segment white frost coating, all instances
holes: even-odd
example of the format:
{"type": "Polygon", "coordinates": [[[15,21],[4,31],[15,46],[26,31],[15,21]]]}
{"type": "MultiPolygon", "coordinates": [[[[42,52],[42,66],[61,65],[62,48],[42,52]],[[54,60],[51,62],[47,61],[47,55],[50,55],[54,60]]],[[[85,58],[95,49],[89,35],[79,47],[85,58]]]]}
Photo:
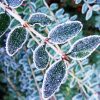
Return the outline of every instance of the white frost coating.
{"type": "Polygon", "coordinates": [[[42,54],[43,53],[43,51],[41,52],[41,49],[45,49],[43,46],[44,46],[44,44],[39,45],[33,52],[33,61],[35,66],[38,70],[43,70],[46,69],[49,63],[49,56],[48,56],[48,53],[46,52],[46,50],[44,51],[45,53],[43,56],[38,55],[39,54],[39,51],[40,51],[40,54],[42,54]],[[46,57],[45,58],[41,58],[44,57],[44,55],[46,55],[46,57]],[[42,60],[42,64],[40,68],[40,65],[42,60]],[[44,67],[43,64],[44,62],[46,63],[44,64],[44,67]],[[47,62],[45,62],[47,60],[47,62]],[[38,60],[41,60],[41,61],[38,60]],[[43,61],[43,60],[45,60],[43,61]],[[40,50],[39,50],[40,49],[40,50]]]}
{"type": "Polygon", "coordinates": [[[12,6],[7,3],[7,0],[5,0],[3,1],[7,4],[5,5],[9,5],[9,7],[13,8],[17,8],[22,5],[22,4],[24,0],[21,0],[20,4],[16,6],[12,6]]]}
{"type": "Polygon", "coordinates": [[[28,36],[27,30],[26,33],[26,38],[19,48],[17,49],[16,50],[13,54],[10,54],[8,46],[10,37],[14,30],[19,29],[17,28],[22,28],[22,26],[18,26],[14,28],[8,35],[6,42],[6,51],[9,56],[13,56],[14,55],[21,49],[27,40],[28,36]]]}
{"type": "Polygon", "coordinates": [[[81,39],[80,39],[73,44],[68,52],[69,53],[69,57],[74,60],[82,60],[85,59],[89,56],[96,50],[97,47],[100,45],[100,36],[99,35],[91,35],[91,36],[88,36],[81,39]],[[82,52],[82,50],[78,51],[77,49],[82,49],[82,48],[79,48],[79,46],[81,46],[80,43],[84,43],[84,45],[82,47],[83,47],[83,51],[88,51],[88,54],[80,58],[80,57],[79,57],[76,55],[74,58],[71,54],[74,53],[74,54],[78,54],[79,52],[82,52]],[[94,37],[94,40],[97,40],[92,42],[96,42],[95,44],[92,43],[94,45],[90,46],[91,45],[91,42],[90,41],[91,41],[91,38],[93,40],[94,37]],[[86,50],[85,46],[90,46],[90,47],[88,47],[88,49],[86,50]],[[88,41],[88,43],[86,41],[88,41]],[[75,51],[75,49],[77,50],[75,51]],[[84,45],[86,45],[84,46],[84,45]],[[89,40],[90,40],[90,41],[89,40]],[[89,42],[90,42],[90,43],[89,42]],[[78,46],[78,47],[77,47],[78,46]],[[73,52],[74,51],[74,52],[73,52]]]}
{"type": "Polygon", "coordinates": [[[67,42],[77,36],[82,29],[83,27],[82,23],[79,21],[67,21],[67,22],[60,24],[56,26],[49,32],[48,37],[49,38],[51,39],[49,40],[51,43],[58,44],[62,44],[67,42]],[[77,26],[75,25],[74,24],[77,24],[77,26]],[[75,27],[72,26],[74,25],[75,27]]]}
{"type": "MultiPolygon", "coordinates": [[[[31,19],[34,15],[35,16],[40,17],[40,15],[46,19],[48,18],[50,22],[51,21],[52,23],[53,19],[51,17],[43,13],[38,12],[36,13],[31,14],[28,20],[29,23],[31,19]]],[[[41,24],[43,23],[41,22],[37,22],[33,24],[33,25],[37,24],[43,27],[44,26],[49,25],[51,23],[49,22],[48,21],[46,25],[41,24]]],[[[38,19],[38,21],[39,21],[39,20],[38,19]]],[[[43,21],[43,20],[42,19],[42,21],[43,21]]],[[[44,19],[44,21],[45,21],[45,20],[44,19]]]]}
{"type": "MultiPolygon", "coordinates": [[[[47,100],[54,95],[54,93],[58,91],[62,83],[63,84],[64,83],[64,79],[66,79],[67,72],[66,67],[66,65],[65,62],[62,61],[62,59],[59,60],[51,65],[46,71],[43,82],[42,87],[42,94],[43,100],[47,100]],[[48,73],[50,73],[49,70],[50,72],[52,68],[53,70],[54,66],[56,69],[56,66],[55,65],[60,62],[61,62],[61,60],[65,65],[65,66],[63,66],[65,69],[64,77],[62,78],[60,84],[58,84],[57,89],[55,89],[53,93],[51,93],[53,94],[48,97],[45,97],[44,93],[44,89],[46,81],[47,76],[48,78],[48,73]]],[[[52,87],[52,84],[51,85],[52,87]]]]}

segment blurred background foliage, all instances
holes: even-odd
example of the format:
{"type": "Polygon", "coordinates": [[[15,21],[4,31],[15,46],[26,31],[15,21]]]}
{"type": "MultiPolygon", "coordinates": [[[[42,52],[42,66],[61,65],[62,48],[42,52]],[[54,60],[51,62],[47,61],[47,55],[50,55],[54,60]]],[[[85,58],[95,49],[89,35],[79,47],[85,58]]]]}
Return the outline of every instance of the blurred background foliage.
{"type": "MultiPolygon", "coordinates": [[[[16,20],[12,18],[11,23],[8,30],[7,30],[5,35],[0,39],[0,100],[40,100],[39,94],[36,85],[36,80],[38,84],[40,88],[41,87],[43,79],[43,72],[40,71],[35,68],[32,59],[32,53],[31,48],[34,50],[37,45],[34,41],[33,42],[30,36],[29,39],[26,44],[14,57],[10,57],[6,54],[5,49],[5,43],[7,35],[12,28],[16,27],[16,25],[20,25],[20,23],[16,21],[16,20]],[[32,67],[30,69],[29,65],[30,66],[32,67]],[[34,72],[32,70],[33,68],[34,72]]],[[[82,9],[84,2],[84,0],[46,0],[47,3],[54,14],[56,19],[61,23],[62,23],[68,20],[78,20],[82,22],[83,24],[83,29],[80,34],[71,41],[71,43],[73,43],[80,38],[85,37],[83,36],[93,35],[97,34],[100,35],[100,8],[96,11],[92,11],[91,17],[90,14],[87,15],[87,11],[85,11],[85,14],[82,14],[82,9]],[[86,16],[89,16],[89,18],[86,18],[86,16]]],[[[100,100],[100,46],[90,57],[86,59],[81,62],[83,66],[85,71],[83,72],[82,72],[78,63],[73,61],[73,66],[70,67],[73,71],[76,76],[81,79],[84,79],[84,73],[86,73],[89,77],[83,81],[85,84],[89,84],[93,90],[96,90],[99,96],[99,100],[100,100]]],[[[88,95],[93,98],[89,100],[96,100],[98,99],[93,99],[95,96],[92,96],[95,94],[91,94],[87,89],[84,90],[87,94],[84,94],[82,90],[80,88],[75,79],[74,79],[70,76],[68,76],[68,80],[63,84],[55,95],[57,99],[58,100],[88,100],[88,99],[84,98],[88,95]]],[[[19,7],[15,10],[17,10],[19,14],[23,19],[28,20],[29,16],[33,13],[37,12],[41,12],[50,15],[49,13],[50,13],[48,9],[44,4],[42,0],[25,0],[23,4],[19,7]]],[[[45,28],[38,25],[36,25],[35,29],[45,36],[48,35],[44,32],[45,28]]],[[[88,0],[86,1],[90,1],[90,3],[88,3],[91,7],[95,5],[100,5],[100,1],[98,0],[88,0]],[[95,1],[93,2],[91,3],[91,1],[95,1]]],[[[69,47],[68,43],[63,45],[61,45],[62,50],[64,51],[68,51],[69,47]]],[[[48,48],[48,49],[52,55],[54,55],[58,57],[53,50],[48,48]]],[[[52,26],[47,27],[49,30],[54,27],[58,23],[53,23],[52,26]]],[[[49,62],[52,63],[52,62],[53,61],[49,62]]]]}

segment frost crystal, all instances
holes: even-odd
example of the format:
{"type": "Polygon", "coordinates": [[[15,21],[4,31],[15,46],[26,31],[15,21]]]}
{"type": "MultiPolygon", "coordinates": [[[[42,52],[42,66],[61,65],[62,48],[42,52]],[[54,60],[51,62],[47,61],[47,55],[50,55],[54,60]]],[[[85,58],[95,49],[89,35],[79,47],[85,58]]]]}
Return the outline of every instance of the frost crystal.
{"type": "Polygon", "coordinates": [[[31,15],[29,19],[29,23],[32,25],[37,24],[44,26],[49,25],[52,21],[50,17],[45,14],[41,13],[35,13],[31,15]]]}
{"type": "Polygon", "coordinates": [[[14,54],[18,52],[18,50],[22,48],[22,47],[25,43],[26,42],[28,33],[26,31],[23,27],[17,27],[13,29],[8,35],[6,43],[6,49],[7,53],[9,56],[13,56],[14,54]]]}
{"type": "Polygon", "coordinates": [[[0,16],[0,37],[3,35],[9,26],[10,24],[10,17],[5,13],[1,13],[0,16]]]}
{"type": "Polygon", "coordinates": [[[70,39],[74,38],[82,29],[83,26],[82,26],[81,22],[77,21],[70,21],[62,24],[58,24],[60,25],[54,27],[49,33],[48,38],[50,38],[50,42],[56,44],[62,44],[66,42],[70,39]]]}
{"type": "Polygon", "coordinates": [[[66,71],[66,67],[65,63],[61,60],[60,60],[56,62],[50,66],[46,72],[45,76],[44,77],[42,89],[42,94],[44,98],[48,98],[52,96],[59,88],[61,84],[63,81],[64,78],[65,80],[66,71]]]}
{"type": "Polygon", "coordinates": [[[82,60],[86,58],[92,54],[90,53],[94,53],[92,52],[96,50],[96,49],[100,44],[100,36],[98,35],[92,35],[94,36],[90,36],[80,39],[74,43],[70,50],[69,51],[69,57],[76,60],[82,60]]]}
{"type": "Polygon", "coordinates": [[[13,8],[17,8],[18,7],[22,4],[24,0],[4,0],[6,4],[7,4],[13,8]]]}
{"type": "Polygon", "coordinates": [[[34,52],[33,59],[34,63],[36,68],[41,69],[43,69],[47,67],[49,62],[49,58],[48,54],[45,49],[45,45],[41,45],[37,47],[34,52]]]}

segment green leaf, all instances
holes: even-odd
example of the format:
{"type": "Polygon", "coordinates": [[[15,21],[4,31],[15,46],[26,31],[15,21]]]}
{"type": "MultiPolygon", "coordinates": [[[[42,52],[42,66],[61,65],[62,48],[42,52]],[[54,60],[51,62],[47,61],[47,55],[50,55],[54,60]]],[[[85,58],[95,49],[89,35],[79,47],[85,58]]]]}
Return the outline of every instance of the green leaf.
{"type": "Polygon", "coordinates": [[[87,0],[87,3],[91,4],[96,2],[96,0],[87,0]]]}
{"type": "Polygon", "coordinates": [[[82,0],[75,0],[75,4],[77,4],[81,3],[82,0]]]}
{"type": "Polygon", "coordinates": [[[100,9],[100,5],[93,5],[92,7],[93,11],[99,11],[100,9]]]}
{"type": "Polygon", "coordinates": [[[85,2],[82,6],[82,14],[86,13],[87,9],[88,11],[88,6],[85,2]]]}
{"type": "Polygon", "coordinates": [[[1,13],[0,16],[0,37],[3,36],[3,35],[6,31],[8,28],[10,24],[10,19],[9,15],[5,13],[1,13]]]}
{"type": "Polygon", "coordinates": [[[64,62],[65,61],[60,60],[58,61],[53,64],[48,68],[44,77],[42,88],[42,94],[43,98],[49,98],[58,90],[60,86],[63,82],[65,78],[66,72],[66,66],[64,62]]]}
{"type": "Polygon", "coordinates": [[[84,19],[89,20],[92,16],[93,12],[92,9],[89,9],[86,14],[86,18],[84,19]]]}
{"type": "Polygon", "coordinates": [[[58,4],[57,3],[53,3],[50,5],[50,9],[53,11],[58,9],[58,4]]]}
{"type": "Polygon", "coordinates": [[[75,36],[79,34],[79,33],[82,29],[83,26],[81,22],[79,21],[68,21],[68,22],[61,24],[58,25],[53,28],[49,33],[48,37],[50,42],[56,44],[62,44],[68,42],[68,40],[70,40],[75,37],[75,36]]]}
{"type": "Polygon", "coordinates": [[[69,57],[72,59],[77,60],[82,60],[86,58],[92,54],[90,53],[93,53],[100,44],[100,36],[98,35],[93,35],[91,36],[90,36],[80,39],[74,43],[68,53],[69,53],[69,57]]]}
{"type": "Polygon", "coordinates": [[[33,41],[33,38],[31,38],[28,43],[27,46],[28,48],[32,48],[36,43],[37,42],[33,41]]]}
{"type": "Polygon", "coordinates": [[[41,70],[47,67],[49,63],[49,58],[48,54],[45,49],[45,45],[43,44],[44,45],[39,45],[35,50],[33,55],[33,59],[35,66],[37,69],[41,69],[41,70]]]}
{"type": "Polygon", "coordinates": [[[51,18],[47,15],[42,13],[35,13],[31,15],[29,19],[29,23],[32,25],[38,24],[42,26],[46,26],[52,23],[52,22],[51,18]]]}
{"type": "Polygon", "coordinates": [[[27,39],[28,33],[27,32],[23,27],[19,26],[19,27],[14,28],[8,35],[6,43],[6,51],[9,56],[13,56],[15,54],[22,48],[25,43],[27,39]]]}

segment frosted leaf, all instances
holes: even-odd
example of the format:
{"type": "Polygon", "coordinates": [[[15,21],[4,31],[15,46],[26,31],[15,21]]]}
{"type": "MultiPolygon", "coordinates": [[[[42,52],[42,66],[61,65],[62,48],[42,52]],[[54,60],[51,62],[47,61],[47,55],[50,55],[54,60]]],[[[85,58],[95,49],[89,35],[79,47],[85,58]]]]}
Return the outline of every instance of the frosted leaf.
{"type": "Polygon", "coordinates": [[[36,68],[41,69],[43,69],[47,67],[49,62],[49,58],[48,54],[45,49],[45,45],[40,45],[35,49],[34,53],[33,58],[34,63],[36,68]]]}
{"type": "Polygon", "coordinates": [[[25,0],[4,0],[6,4],[8,4],[10,7],[15,8],[19,7],[23,2],[25,0]]]}
{"type": "Polygon", "coordinates": [[[87,9],[88,11],[88,6],[85,2],[82,6],[82,14],[86,13],[87,9]]]}
{"type": "Polygon", "coordinates": [[[31,25],[38,24],[42,26],[46,26],[50,24],[52,22],[51,18],[47,15],[42,13],[35,13],[31,15],[29,19],[29,22],[31,25]]]}
{"type": "Polygon", "coordinates": [[[77,21],[71,21],[61,24],[58,25],[53,28],[49,33],[48,38],[50,38],[50,42],[56,44],[62,44],[73,38],[81,31],[83,26],[82,26],[81,22],[77,21]]]}
{"type": "Polygon", "coordinates": [[[19,27],[14,28],[8,35],[6,43],[6,51],[9,56],[13,56],[14,54],[18,52],[18,50],[20,50],[23,46],[25,43],[26,42],[28,33],[27,32],[23,27],[19,26],[19,27]]]}
{"type": "Polygon", "coordinates": [[[83,100],[83,97],[81,93],[79,93],[75,95],[72,99],[73,100],[83,100]]]}
{"type": "Polygon", "coordinates": [[[10,17],[5,13],[1,13],[0,16],[0,37],[3,35],[9,26],[10,24],[10,17]]]}
{"type": "Polygon", "coordinates": [[[48,98],[52,96],[59,88],[61,84],[63,81],[64,78],[65,80],[66,71],[66,67],[65,63],[61,60],[60,60],[56,62],[50,66],[46,72],[45,76],[44,77],[42,88],[42,94],[43,98],[48,98]]]}
{"type": "Polygon", "coordinates": [[[82,60],[86,58],[92,54],[90,53],[93,53],[100,44],[100,36],[98,35],[93,35],[91,36],[90,36],[80,39],[74,43],[69,51],[69,57],[76,60],[82,60]]]}
{"type": "Polygon", "coordinates": [[[86,14],[86,15],[85,19],[88,20],[92,17],[93,13],[94,12],[90,9],[89,9],[86,14]]]}

